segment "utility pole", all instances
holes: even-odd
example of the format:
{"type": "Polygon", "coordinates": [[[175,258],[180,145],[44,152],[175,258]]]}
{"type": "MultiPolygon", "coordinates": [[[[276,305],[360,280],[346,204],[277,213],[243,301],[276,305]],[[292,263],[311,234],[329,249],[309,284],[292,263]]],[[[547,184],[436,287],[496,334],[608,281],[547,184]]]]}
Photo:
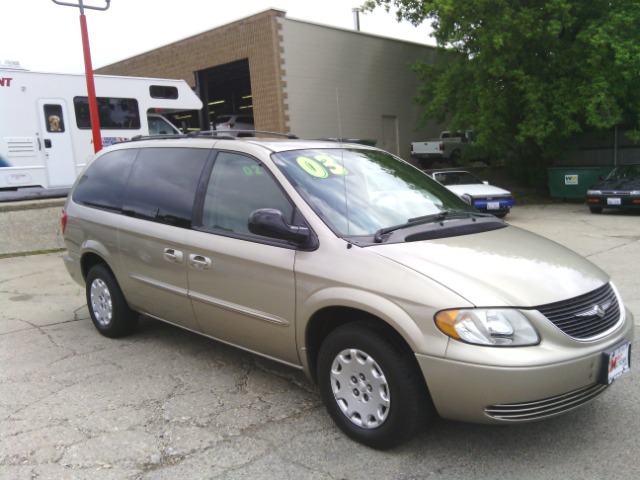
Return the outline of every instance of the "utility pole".
{"type": "Polygon", "coordinates": [[[80,20],[86,79],[88,93],[89,109],[93,140],[95,154],[102,148],[102,141],[100,131],[99,116],[98,111],[90,49],[86,19],[84,12],[84,8],[95,10],[105,11],[109,8],[111,0],[105,0],[106,7],[86,6],[83,4],[83,0],[78,0],[77,4],[58,1],[59,0],[52,0],[55,4],[79,8],[80,12],[80,20]]]}

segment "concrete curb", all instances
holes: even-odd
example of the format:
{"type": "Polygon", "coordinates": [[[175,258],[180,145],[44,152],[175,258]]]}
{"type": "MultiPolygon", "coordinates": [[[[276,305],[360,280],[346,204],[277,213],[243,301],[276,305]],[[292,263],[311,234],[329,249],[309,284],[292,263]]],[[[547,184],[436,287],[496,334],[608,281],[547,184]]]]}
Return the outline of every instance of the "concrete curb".
{"type": "Polygon", "coordinates": [[[22,211],[24,210],[41,209],[58,207],[62,207],[65,204],[66,198],[60,198],[58,199],[34,200],[0,203],[0,212],[22,211]]]}

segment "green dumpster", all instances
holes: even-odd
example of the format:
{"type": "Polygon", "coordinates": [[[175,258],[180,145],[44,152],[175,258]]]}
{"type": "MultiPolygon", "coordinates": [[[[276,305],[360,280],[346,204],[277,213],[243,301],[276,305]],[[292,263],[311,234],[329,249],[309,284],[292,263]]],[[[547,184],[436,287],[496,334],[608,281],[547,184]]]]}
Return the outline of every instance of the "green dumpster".
{"type": "Polygon", "coordinates": [[[597,182],[613,170],[614,166],[598,167],[571,166],[548,167],[548,184],[551,197],[567,199],[583,199],[589,187],[597,182]]]}

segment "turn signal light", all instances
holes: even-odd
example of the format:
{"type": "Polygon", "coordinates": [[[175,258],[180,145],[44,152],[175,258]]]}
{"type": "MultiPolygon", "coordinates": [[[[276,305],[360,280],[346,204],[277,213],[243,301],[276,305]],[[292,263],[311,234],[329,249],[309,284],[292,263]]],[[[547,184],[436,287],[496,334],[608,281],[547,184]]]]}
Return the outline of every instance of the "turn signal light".
{"type": "Polygon", "coordinates": [[[62,234],[64,234],[66,227],[68,217],[65,209],[63,207],[62,211],[61,222],[62,234]]]}

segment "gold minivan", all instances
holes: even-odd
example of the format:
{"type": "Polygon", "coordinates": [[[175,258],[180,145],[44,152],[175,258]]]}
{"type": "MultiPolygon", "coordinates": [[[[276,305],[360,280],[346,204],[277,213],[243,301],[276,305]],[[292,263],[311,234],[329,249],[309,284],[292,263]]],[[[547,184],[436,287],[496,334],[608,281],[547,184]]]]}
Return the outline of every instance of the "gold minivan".
{"type": "Polygon", "coordinates": [[[152,317],[303,370],[317,385],[331,418],[348,436],[371,447],[385,450],[407,440],[437,414],[444,418],[483,423],[513,423],[542,419],[563,413],[593,400],[628,370],[634,321],[607,274],[579,255],[555,243],[480,212],[415,167],[382,150],[361,145],[290,138],[228,138],[205,132],[188,138],[138,139],[105,149],[82,171],[65,204],[62,221],[66,248],[65,262],[70,275],[86,288],[87,303],[95,327],[104,336],[115,337],[133,333],[140,314],[152,317]]]}

